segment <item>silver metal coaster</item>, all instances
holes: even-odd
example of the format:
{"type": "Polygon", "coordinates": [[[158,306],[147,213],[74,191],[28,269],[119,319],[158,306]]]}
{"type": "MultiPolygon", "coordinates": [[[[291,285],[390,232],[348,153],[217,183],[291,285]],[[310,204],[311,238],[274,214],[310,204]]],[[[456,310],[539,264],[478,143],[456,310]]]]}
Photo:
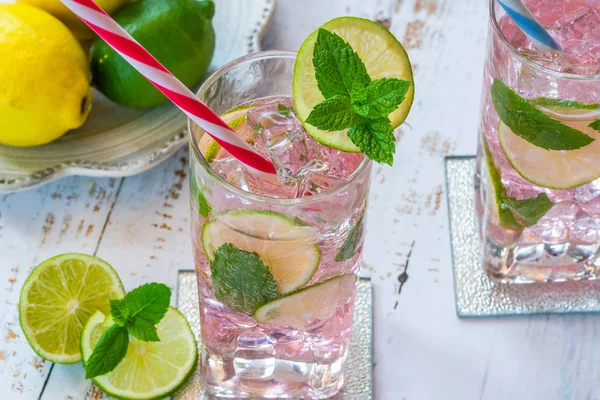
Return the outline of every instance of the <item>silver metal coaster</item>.
{"type": "MultiPolygon", "coordinates": [[[[357,290],[355,310],[352,331],[352,335],[348,358],[346,362],[347,371],[345,385],[341,392],[331,400],[373,400],[372,371],[372,285],[369,278],[360,278],[357,290]]],[[[188,320],[199,344],[200,344],[200,321],[199,317],[197,283],[194,271],[180,271],[178,285],[178,308],[188,320]]],[[[207,400],[211,398],[201,385],[199,370],[197,370],[186,386],[172,398],[179,400],[207,400]]]]}
{"type": "Polygon", "coordinates": [[[476,166],[475,157],[446,157],[446,173],[454,274],[457,316],[462,317],[477,317],[561,313],[591,313],[600,312],[600,282],[587,281],[558,283],[521,284],[507,285],[493,282],[486,275],[480,265],[480,238],[478,232],[475,208],[475,196],[473,184],[476,166]]]}

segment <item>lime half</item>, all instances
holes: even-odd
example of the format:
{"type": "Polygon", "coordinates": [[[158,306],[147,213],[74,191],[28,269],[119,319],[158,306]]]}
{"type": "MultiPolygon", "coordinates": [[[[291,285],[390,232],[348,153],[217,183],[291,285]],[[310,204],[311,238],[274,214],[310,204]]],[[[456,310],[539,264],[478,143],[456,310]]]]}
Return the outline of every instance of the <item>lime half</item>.
{"type": "Polygon", "coordinates": [[[600,132],[588,126],[593,120],[599,116],[597,112],[585,108],[563,107],[541,108],[546,113],[555,119],[592,137],[595,141],[580,149],[565,151],[548,150],[535,146],[512,132],[510,128],[501,122],[498,128],[498,135],[500,143],[509,161],[516,171],[525,179],[539,186],[558,190],[570,189],[590,182],[600,177],[600,132]]]}
{"type": "MultiPolygon", "coordinates": [[[[341,17],[328,22],[321,27],[338,35],[352,46],[365,65],[368,73],[372,80],[383,78],[397,78],[413,82],[412,70],[408,55],[399,41],[385,28],[379,24],[369,20],[355,17],[341,17]]],[[[318,31],[314,31],[303,43],[298,53],[294,71],[293,84],[293,96],[296,113],[303,123],[316,105],[322,102],[324,98],[318,89],[313,62],[313,53],[318,31]]],[[[303,124],[309,134],[324,145],[337,149],[350,152],[359,152],[358,148],[351,141],[346,134],[347,130],[334,132],[322,131],[311,125],[303,124]]],[[[414,94],[414,84],[412,84],[404,100],[396,110],[389,115],[393,128],[398,127],[406,118],[412,105],[414,94]]]]}
{"type": "Polygon", "coordinates": [[[81,334],[85,323],[92,314],[98,310],[108,314],[110,309],[108,300],[121,298],[126,294],[117,274],[109,264],[98,258],[82,254],[63,254],[47,260],[38,265],[33,271],[23,286],[20,297],[19,312],[21,327],[29,343],[36,353],[45,359],[53,362],[70,364],[81,361],[81,355],[79,350],[81,334]]]}
{"type": "Polygon", "coordinates": [[[316,230],[299,219],[270,211],[252,210],[243,210],[222,214],[204,225],[202,235],[202,241],[205,252],[209,260],[213,261],[216,250],[225,243],[230,243],[242,250],[256,252],[268,267],[276,282],[280,293],[287,294],[303,286],[310,281],[319,264],[320,258],[320,249],[315,243],[316,230]]]}
{"type": "MultiPolygon", "coordinates": [[[[201,138],[198,144],[200,151],[208,163],[213,162],[216,158],[221,148],[221,147],[209,134],[204,134],[201,138]]],[[[247,120],[247,112],[250,107],[248,106],[242,106],[229,111],[220,117],[233,129],[239,129],[247,120]]]]}
{"type": "Polygon", "coordinates": [[[301,329],[309,325],[312,321],[328,319],[333,316],[339,306],[347,302],[352,296],[356,281],[356,274],[347,274],[310,286],[290,295],[263,305],[254,313],[254,317],[258,322],[270,325],[291,327],[301,329]]]}
{"type": "MultiPolygon", "coordinates": [[[[177,310],[170,307],[164,318],[157,326],[157,332],[160,342],[143,342],[130,335],[129,344],[126,356],[112,372],[99,376],[92,379],[94,383],[110,396],[125,399],[155,399],[165,397],[177,391],[187,380],[193,372],[198,357],[196,342],[192,331],[185,317],[177,310]]],[[[111,317],[106,318],[103,313],[97,312],[87,321],[81,337],[81,352],[84,362],[89,359],[97,342],[106,329],[113,324],[111,317]]]]}

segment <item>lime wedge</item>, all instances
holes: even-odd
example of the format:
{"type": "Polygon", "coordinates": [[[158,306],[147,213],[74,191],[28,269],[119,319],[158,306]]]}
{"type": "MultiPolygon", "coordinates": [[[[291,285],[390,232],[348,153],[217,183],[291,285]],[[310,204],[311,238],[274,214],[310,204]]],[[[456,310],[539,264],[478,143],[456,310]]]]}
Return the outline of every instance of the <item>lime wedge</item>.
{"type": "Polygon", "coordinates": [[[286,294],[298,289],[310,281],[320,262],[320,249],[314,242],[316,234],[315,229],[299,219],[270,211],[258,210],[241,210],[222,214],[204,225],[202,235],[202,241],[205,252],[209,260],[213,261],[216,250],[225,243],[230,243],[242,250],[256,252],[268,267],[276,282],[280,293],[286,294]]]}
{"type": "MultiPolygon", "coordinates": [[[[209,164],[215,160],[221,148],[221,147],[211,136],[204,134],[201,138],[198,144],[201,153],[209,164]]],[[[247,112],[250,107],[248,106],[242,106],[229,111],[220,117],[233,129],[237,129],[241,127],[241,125],[246,123],[247,117],[247,112]]]]}
{"type": "MultiPolygon", "coordinates": [[[[352,46],[365,65],[368,73],[372,80],[383,78],[397,78],[413,82],[412,68],[407,53],[401,44],[389,31],[379,24],[369,20],[355,17],[341,17],[328,22],[321,27],[338,35],[352,46]]],[[[296,113],[303,123],[316,105],[322,102],[324,98],[318,88],[312,59],[314,47],[317,37],[318,31],[314,31],[303,43],[298,53],[294,71],[293,84],[293,96],[296,113]]],[[[358,148],[351,141],[346,134],[347,130],[334,132],[322,131],[311,125],[303,124],[309,134],[324,145],[337,149],[350,152],[359,152],[358,148]]],[[[389,115],[390,120],[394,128],[398,127],[406,118],[412,105],[414,94],[414,83],[407,93],[405,99],[396,110],[389,115]]]]}
{"type": "Polygon", "coordinates": [[[338,307],[348,301],[352,295],[357,280],[355,274],[347,274],[327,280],[321,283],[310,286],[290,295],[268,303],[258,308],[254,314],[254,318],[260,323],[276,326],[284,326],[300,329],[304,328],[314,321],[327,319],[334,315],[338,307]]]}
{"type": "Polygon", "coordinates": [[[580,149],[565,151],[548,150],[535,146],[512,132],[510,128],[501,122],[498,128],[498,135],[500,143],[509,161],[516,171],[525,179],[539,186],[559,190],[570,189],[590,182],[600,177],[600,137],[600,133],[588,126],[594,119],[598,117],[598,113],[585,108],[559,107],[545,108],[545,105],[541,110],[564,124],[574,128],[592,137],[595,141],[580,149]]]}
{"type": "Polygon", "coordinates": [[[109,264],[98,258],[82,254],[63,254],[47,260],[38,265],[33,271],[24,284],[20,295],[19,312],[21,328],[30,345],[39,356],[52,362],[69,364],[82,361],[79,349],[81,333],[88,318],[98,309],[107,314],[110,309],[108,300],[121,298],[126,294],[117,274],[109,264]]]}
{"type": "MultiPolygon", "coordinates": [[[[130,335],[128,351],[125,357],[114,370],[109,373],[93,378],[93,382],[108,395],[123,399],[152,399],[165,397],[177,391],[187,380],[193,372],[198,356],[196,342],[192,331],[185,317],[171,306],[162,321],[156,326],[160,342],[143,342],[130,335]]],[[[97,342],[101,336],[113,323],[111,317],[106,318],[103,313],[97,311],[86,323],[81,338],[81,352],[84,362],[89,359],[97,342]]]]}

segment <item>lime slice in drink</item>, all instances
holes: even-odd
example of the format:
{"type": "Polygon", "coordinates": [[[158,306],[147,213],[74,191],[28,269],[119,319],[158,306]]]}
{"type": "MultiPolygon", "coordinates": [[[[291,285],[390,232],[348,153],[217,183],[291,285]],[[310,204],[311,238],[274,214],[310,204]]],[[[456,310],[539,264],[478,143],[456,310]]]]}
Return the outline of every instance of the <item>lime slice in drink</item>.
{"type": "Polygon", "coordinates": [[[241,210],[222,214],[204,225],[202,235],[202,241],[205,252],[209,260],[213,261],[216,250],[225,243],[230,243],[242,250],[256,252],[268,267],[276,282],[280,293],[286,294],[298,289],[310,281],[319,264],[320,258],[320,249],[315,243],[316,232],[314,228],[307,225],[299,219],[271,211],[257,210],[241,210]]]}
{"type": "Polygon", "coordinates": [[[600,132],[588,126],[594,119],[598,117],[598,113],[585,108],[563,107],[545,107],[540,106],[542,111],[566,125],[570,126],[592,137],[595,141],[580,149],[565,151],[548,150],[535,146],[512,132],[510,128],[501,122],[498,128],[498,135],[500,143],[509,161],[517,172],[524,178],[539,186],[560,190],[573,188],[590,182],[600,177],[600,132]]]}
{"type": "Polygon", "coordinates": [[[126,294],[117,274],[109,264],[98,258],[82,254],[64,254],[44,261],[35,268],[23,286],[20,296],[19,311],[21,328],[34,351],[43,358],[53,362],[69,364],[81,361],[81,355],[79,350],[81,333],[86,320],[97,310],[109,313],[109,300],[121,298],[126,294]]]}
{"type": "MultiPolygon", "coordinates": [[[[217,156],[221,148],[221,147],[210,135],[204,134],[201,138],[198,144],[200,151],[208,163],[213,162],[217,156]]],[[[241,125],[246,123],[247,119],[247,112],[250,107],[248,106],[243,106],[234,109],[222,115],[221,118],[233,129],[237,129],[241,127],[241,125]]]]}
{"type": "Polygon", "coordinates": [[[254,317],[258,322],[270,325],[291,327],[301,329],[307,326],[314,320],[324,320],[330,318],[336,311],[338,307],[348,301],[352,295],[357,278],[355,274],[345,274],[308,287],[280,299],[268,303],[255,310],[254,317]]]}
{"type": "MultiPolygon", "coordinates": [[[[321,27],[338,35],[352,46],[365,65],[368,73],[372,80],[383,78],[397,78],[413,82],[412,68],[407,53],[401,44],[389,31],[379,24],[369,20],[355,17],[341,17],[328,22],[321,27]]],[[[298,53],[294,71],[293,84],[293,96],[296,113],[303,123],[316,105],[322,102],[324,98],[317,85],[313,63],[313,53],[318,31],[314,31],[303,43],[298,53]]],[[[358,148],[351,141],[346,134],[346,130],[334,132],[322,131],[311,125],[303,124],[309,134],[324,145],[337,149],[350,152],[359,152],[358,148]]],[[[412,105],[414,94],[414,84],[412,84],[404,100],[395,111],[389,115],[393,128],[398,127],[406,118],[412,105]]]]}
{"type": "MultiPolygon", "coordinates": [[[[194,371],[198,355],[196,342],[192,331],[185,317],[171,306],[163,319],[156,327],[160,342],[145,342],[130,336],[128,349],[125,357],[114,370],[109,373],[93,378],[93,382],[107,394],[116,398],[127,399],[153,399],[165,397],[175,392],[184,384],[194,371]]],[[[89,359],[97,342],[101,336],[113,323],[111,317],[106,318],[103,313],[98,311],[86,322],[81,338],[81,352],[84,362],[89,359]]]]}

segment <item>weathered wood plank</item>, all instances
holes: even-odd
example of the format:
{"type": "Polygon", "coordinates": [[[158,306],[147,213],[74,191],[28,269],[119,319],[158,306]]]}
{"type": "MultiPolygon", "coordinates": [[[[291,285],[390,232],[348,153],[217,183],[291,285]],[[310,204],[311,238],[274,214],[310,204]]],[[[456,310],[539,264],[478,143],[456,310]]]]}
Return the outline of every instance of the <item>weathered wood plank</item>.
{"type": "Polygon", "coordinates": [[[38,189],[0,197],[0,247],[2,255],[0,289],[0,372],[0,397],[14,399],[36,398],[42,389],[51,365],[36,355],[30,347],[19,326],[18,307],[20,288],[36,264],[57,254],[68,252],[94,253],[102,230],[120,184],[120,180],[110,179],[66,178],[38,189]]]}

